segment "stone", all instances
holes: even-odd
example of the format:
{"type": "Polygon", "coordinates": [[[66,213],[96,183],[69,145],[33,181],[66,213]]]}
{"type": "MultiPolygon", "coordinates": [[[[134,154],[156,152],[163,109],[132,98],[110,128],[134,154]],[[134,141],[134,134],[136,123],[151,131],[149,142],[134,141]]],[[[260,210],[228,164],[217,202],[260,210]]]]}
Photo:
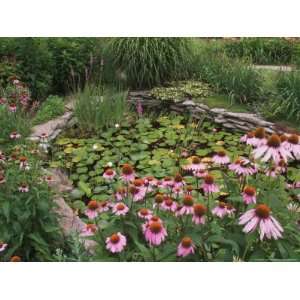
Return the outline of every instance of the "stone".
{"type": "Polygon", "coordinates": [[[184,105],[182,106],[195,106],[196,104],[191,100],[186,100],[180,104],[184,105]]]}

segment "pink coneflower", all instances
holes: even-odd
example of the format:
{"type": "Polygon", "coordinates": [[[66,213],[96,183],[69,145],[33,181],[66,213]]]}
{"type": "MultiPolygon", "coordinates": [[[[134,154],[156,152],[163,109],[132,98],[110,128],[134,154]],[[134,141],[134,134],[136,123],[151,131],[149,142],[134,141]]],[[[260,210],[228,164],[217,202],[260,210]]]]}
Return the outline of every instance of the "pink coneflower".
{"type": "Polygon", "coordinates": [[[146,189],[143,187],[138,187],[134,185],[132,186],[130,186],[129,191],[132,196],[134,202],[142,201],[145,198],[146,194],[146,189]]]}
{"type": "Polygon", "coordinates": [[[281,174],[286,173],[287,171],[287,164],[283,159],[279,161],[276,167],[276,170],[281,174]]]}
{"type": "Polygon", "coordinates": [[[120,216],[122,215],[123,216],[127,214],[129,210],[129,208],[123,203],[118,203],[113,206],[112,211],[115,215],[120,216]]]}
{"type": "Polygon", "coordinates": [[[195,252],[195,246],[191,238],[189,237],[184,237],[181,241],[177,248],[177,256],[185,257],[191,254],[194,254],[195,252]]]}
{"type": "Polygon", "coordinates": [[[195,156],[194,156],[192,157],[191,158],[191,163],[185,166],[184,165],[184,169],[194,171],[204,170],[206,169],[206,165],[202,163],[201,164],[201,159],[199,157],[195,156]]]}
{"type": "Polygon", "coordinates": [[[208,175],[204,177],[204,182],[202,186],[204,192],[207,193],[212,193],[219,192],[219,188],[214,182],[214,177],[212,175],[208,175]]]}
{"type": "Polygon", "coordinates": [[[19,134],[19,133],[15,131],[10,134],[10,138],[14,140],[21,138],[21,134],[19,134]]]}
{"type": "Polygon", "coordinates": [[[269,168],[265,171],[265,175],[271,177],[275,178],[278,175],[276,166],[273,166],[269,168]]]}
{"type": "Polygon", "coordinates": [[[185,189],[186,190],[186,194],[192,194],[192,192],[194,189],[192,185],[187,185],[185,189]]]}
{"type": "Polygon", "coordinates": [[[137,106],[136,109],[137,107],[137,112],[139,117],[142,117],[143,113],[143,108],[142,104],[140,100],[138,100],[137,102],[137,106]]]}
{"type": "Polygon", "coordinates": [[[256,203],[256,189],[254,187],[250,186],[245,186],[245,187],[242,194],[244,203],[248,205],[254,203],[256,203]]]}
{"type": "Polygon", "coordinates": [[[97,229],[97,226],[94,224],[86,224],[82,231],[80,235],[84,237],[92,236],[96,233],[97,229]]]}
{"type": "Polygon", "coordinates": [[[287,140],[282,143],[286,150],[290,152],[294,155],[295,158],[299,159],[300,157],[300,141],[299,136],[295,134],[291,134],[287,139],[287,140]]]}
{"type": "Polygon", "coordinates": [[[0,252],[2,252],[7,248],[8,244],[4,243],[5,242],[0,241],[0,252]]]}
{"type": "Polygon", "coordinates": [[[281,143],[280,137],[276,134],[272,134],[270,138],[268,139],[267,144],[266,144],[259,146],[254,150],[253,149],[254,158],[258,159],[259,157],[264,163],[272,158],[277,164],[280,160],[281,156],[286,162],[289,157],[292,158],[292,156],[290,152],[284,148],[284,147],[281,143]]]}
{"type": "Polygon", "coordinates": [[[46,184],[50,184],[54,182],[55,181],[53,177],[54,176],[49,175],[48,176],[44,176],[43,178],[45,181],[46,182],[48,183],[46,184]]]}
{"type": "Polygon", "coordinates": [[[240,217],[239,222],[240,225],[245,225],[242,231],[246,233],[253,232],[259,225],[260,239],[262,241],[265,235],[269,239],[273,238],[276,240],[282,236],[283,229],[279,223],[271,214],[271,210],[267,205],[263,204],[258,204],[255,209],[251,209],[246,212],[240,217]]]}
{"type": "Polygon", "coordinates": [[[111,170],[110,168],[106,170],[103,175],[104,178],[109,181],[112,181],[116,175],[116,173],[112,168],[111,170]]]}
{"type": "Polygon", "coordinates": [[[109,237],[107,237],[106,242],[106,249],[113,253],[117,253],[122,252],[125,247],[127,243],[126,237],[119,232],[113,234],[109,237]]]}
{"type": "Polygon", "coordinates": [[[254,131],[254,135],[253,139],[249,139],[247,140],[247,144],[251,145],[255,147],[259,147],[266,144],[267,142],[265,130],[264,128],[258,128],[254,131]]]}
{"type": "Polygon", "coordinates": [[[157,179],[156,179],[152,176],[146,176],[144,179],[144,183],[146,186],[150,186],[154,187],[157,186],[157,179]]]}
{"type": "Polygon", "coordinates": [[[164,200],[164,195],[160,193],[159,193],[157,194],[156,194],[154,203],[155,202],[153,206],[154,208],[156,207],[160,208],[164,200]]]}
{"type": "Polygon", "coordinates": [[[218,216],[219,218],[223,218],[228,214],[227,207],[225,202],[219,201],[218,205],[214,208],[212,210],[212,214],[218,216]]]}
{"type": "Polygon", "coordinates": [[[0,184],[4,184],[6,181],[6,180],[4,176],[5,175],[0,174],[0,184]]]}
{"type": "Polygon", "coordinates": [[[11,103],[10,105],[9,103],[8,109],[9,111],[15,113],[17,111],[17,107],[15,103],[11,103]]]}
{"type": "Polygon", "coordinates": [[[29,170],[30,168],[29,166],[27,157],[23,156],[22,155],[19,159],[19,168],[22,170],[29,170]]]}
{"type": "Polygon", "coordinates": [[[0,105],[2,105],[6,104],[7,101],[6,98],[4,98],[0,97],[0,105]]]}
{"type": "Polygon", "coordinates": [[[249,161],[249,160],[245,158],[241,158],[239,159],[238,159],[233,163],[229,165],[229,169],[238,175],[244,175],[244,176],[256,174],[255,173],[258,171],[256,166],[249,161]]]}
{"type": "Polygon", "coordinates": [[[226,205],[227,215],[232,216],[236,210],[230,203],[226,203],[226,205]]]}
{"type": "Polygon", "coordinates": [[[161,184],[163,188],[173,187],[174,183],[173,179],[171,177],[167,176],[162,180],[162,183],[161,184]]]}
{"type": "Polygon", "coordinates": [[[142,219],[149,220],[152,216],[153,212],[150,210],[146,208],[141,208],[138,212],[138,216],[142,219]]]}
{"type": "Polygon", "coordinates": [[[254,132],[249,132],[247,133],[240,138],[240,141],[251,145],[254,137],[254,132]]]}
{"type": "Polygon", "coordinates": [[[124,164],[122,168],[122,172],[121,177],[125,182],[130,182],[134,180],[135,178],[134,170],[132,166],[129,164],[124,164]]]}
{"type": "Polygon", "coordinates": [[[19,192],[25,193],[29,192],[29,186],[26,184],[24,183],[20,185],[18,189],[19,192]]]}
{"type": "Polygon", "coordinates": [[[207,208],[203,205],[198,203],[194,205],[193,210],[193,216],[192,220],[195,224],[199,225],[200,224],[205,224],[206,219],[205,215],[207,211],[207,208]]]}
{"type": "Polygon", "coordinates": [[[117,201],[121,201],[127,196],[126,189],[123,187],[119,187],[116,192],[115,195],[115,197],[117,201]]]}
{"type": "Polygon", "coordinates": [[[174,183],[173,188],[182,188],[185,184],[185,183],[182,176],[180,175],[182,174],[177,173],[174,177],[174,183]]]}
{"type": "Polygon", "coordinates": [[[150,221],[146,226],[144,233],[146,241],[149,242],[150,246],[155,245],[157,246],[161,244],[165,239],[167,235],[167,232],[162,223],[158,221],[150,221]]]}
{"type": "Polygon", "coordinates": [[[85,211],[85,215],[90,219],[95,219],[99,214],[98,209],[99,211],[99,205],[97,201],[95,200],[90,200],[87,206],[87,209],[85,211]]]}
{"type": "Polygon", "coordinates": [[[166,198],[165,196],[163,203],[161,205],[161,209],[165,211],[168,211],[175,212],[177,208],[177,203],[171,199],[171,198],[167,196],[166,198]]]}
{"type": "Polygon", "coordinates": [[[208,171],[205,169],[201,169],[197,171],[195,171],[193,172],[194,176],[198,178],[203,178],[207,176],[208,175],[208,171]]]}
{"type": "Polygon", "coordinates": [[[4,154],[0,151],[0,163],[3,163],[4,164],[6,160],[6,158],[4,154]]]}
{"type": "Polygon", "coordinates": [[[222,150],[222,151],[217,152],[217,154],[213,156],[212,161],[216,164],[225,165],[229,163],[230,162],[230,158],[226,155],[226,152],[222,150]]]}
{"type": "Polygon", "coordinates": [[[185,195],[183,199],[183,205],[179,212],[179,215],[188,215],[193,214],[193,209],[194,201],[192,196],[190,195],[185,195]]]}
{"type": "Polygon", "coordinates": [[[98,213],[101,213],[109,211],[109,210],[111,207],[112,206],[110,201],[102,201],[98,203],[99,207],[98,211],[100,212],[98,213]]]}
{"type": "Polygon", "coordinates": [[[42,133],[39,137],[40,141],[44,143],[47,143],[48,141],[48,134],[46,133],[42,133]]]}

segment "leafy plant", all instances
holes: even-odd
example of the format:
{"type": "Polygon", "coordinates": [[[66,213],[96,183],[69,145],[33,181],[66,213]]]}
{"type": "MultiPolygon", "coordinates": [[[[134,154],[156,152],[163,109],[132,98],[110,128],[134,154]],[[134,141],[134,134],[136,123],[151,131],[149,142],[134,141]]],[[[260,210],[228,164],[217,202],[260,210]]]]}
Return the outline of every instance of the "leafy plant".
{"type": "Polygon", "coordinates": [[[41,104],[33,120],[33,124],[40,124],[48,121],[63,114],[65,109],[63,98],[62,98],[58,96],[48,96],[46,100],[41,104]]]}
{"type": "Polygon", "coordinates": [[[75,106],[74,113],[78,121],[78,125],[82,132],[88,132],[97,133],[104,128],[120,123],[124,116],[124,114],[127,108],[126,103],[126,92],[119,92],[112,88],[104,88],[104,92],[102,86],[90,85],[86,85],[84,89],[75,95],[75,106]]]}
{"type": "Polygon", "coordinates": [[[123,72],[127,80],[129,86],[133,88],[148,88],[165,82],[170,80],[179,79],[186,75],[186,63],[190,54],[190,45],[189,39],[181,38],[115,38],[110,41],[108,48],[112,56],[115,68],[123,72]]]}

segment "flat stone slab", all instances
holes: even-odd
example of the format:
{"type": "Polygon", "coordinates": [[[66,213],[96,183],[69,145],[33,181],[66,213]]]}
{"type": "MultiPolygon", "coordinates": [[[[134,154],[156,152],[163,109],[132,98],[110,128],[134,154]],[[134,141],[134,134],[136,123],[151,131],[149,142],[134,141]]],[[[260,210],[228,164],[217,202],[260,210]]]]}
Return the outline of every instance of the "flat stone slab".
{"type": "Polygon", "coordinates": [[[261,69],[277,71],[289,72],[293,70],[294,69],[290,66],[280,65],[282,66],[268,65],[253,65],[252,67],[256,69],[261,69]]]}

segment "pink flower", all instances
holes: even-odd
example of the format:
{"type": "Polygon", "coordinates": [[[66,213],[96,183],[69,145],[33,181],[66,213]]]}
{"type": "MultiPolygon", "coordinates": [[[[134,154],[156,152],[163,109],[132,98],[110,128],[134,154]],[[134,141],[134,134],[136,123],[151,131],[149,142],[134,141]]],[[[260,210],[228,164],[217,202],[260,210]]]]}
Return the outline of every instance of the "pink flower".
{"type": "Polygon", "coordinates": [[[3,163],[4,164],[6,160],[6,158],[4,154],[0,151],[0,163],[3,163]]]}
{"type": "Polygon", "coordinates": [[[30,168],[29,166],[27,157],[23,156],[22,155],[19,159],[19,168],[22,170],[29,170],[30,168]]]}
{"type": "Polygon", "coordinates": [[[266,144],[267,142],[265,130],[264,128],[258,128],[254,131],[253,136],[253,138],[248,138],[246,143],[255,147],[259,147],[266,144]]]}
{"type": "Polygon", "coordinates": [[[164,178],[161,184],[163,188],[173,187],[174,183],[174,182],[172,178],[167,176],[167,177],[164,178]]]}
{"type": "Polygon", "coordinates": [[[117,253],[122,252],[125,247],[127,243],[126,237],[119,232],[113,234],[109,237],[106,238],[106,249],[113,253],[117,253]]]}
{"type": "Polygon", "coordinates": [[[201,161],[199,157],[195,156],[194,155],[191,159],[191,163],[185,166],[184,165],[184,169],[194,171],[205,170],[206,168],[205,164],[201,163],[201,161]]]}
{"type": "Polygon", "coordinates": [[[291,153],[287,150],[285,148],[281,143],[281,141],[278,135],[272,134],[270,138],[268,139],[267,144],[262,145],[257,147],[253,152],[254,156],[255,159],[261,158],[261,159],[264,163],[272,158],[277,164],[279,162],[281,158],[285,160],[286,162],[289,157],[292,158],[292,157],[291,153]]]}
{"type": "Polygon", "coordinates": [[[122,201],[127,195],[125,188],[121,187],[119,189],[118,187],[116,194],[115,192],[115,197],[117,201],[122,201]]]}
{"type": "Polygon", "coordinates": [[[111,181],[113,180],[116,175],[116,172],[112,169],[108,169],[104,172],[103,176],[106,180],[111,181]]]}
{"type": "Polygon", "coordinates": [[[12,103],[13,104],[9,104],[8,109],[9,111],[15,113],[17,111],[17,107],[16,104],[12,103]]]}
{"type": "Polygon", "coordinates": [[[190,254],[194,254],[195,252],[195,246],[191,238],[189,237],[184,237],[179,245],[178,244],[177,251],[177,256],[185,257],[189,255],[190,254]]]}
{"type": "Polygon", "coordinates": [[[46,133],[42,133],[39,137],[41,142],[46,143],[48,142],[48,134],[46,133]]]}
{"type": "Polygon", "coordinates": [[[300,159],[300,141],[299,136],[295,134],[291,134],[287,139],[287,140],[282,143],[284,148],[288,151],[292,153],[293,154],[295,158],[300,159]]]}
{"type": "Polygon", "coordinates": [[[4,176],[5,175],[0,174],[0,184],[4,184],[6,181],[6,180],[4,176]]]}
{"type": "Polygon", "coordinates": [[[128,164],[124,164],[122,168],[122,172],[121,177],[125,182],[130,182],[134,180],[135,178],[134,170],[132,166],[128,164]]]}
{"type": "Polygon", "coordinates": [[[204,205],[198,203],[194,205],[193,210],[193,216],[192,220],[196,225],[203,224],[201,225],[205,224],[206,220],[205,213],[206,215],[207,209],[204,205]]]}
{"type": "Polygon", "coordinates": [[[122,203],[118,203],[113,206],[112,211],[115,215],[119,216],[121,215],[123,216],[127,214],[129,210],[129,209],[125,204],[121,202],[122,203]]]}
{"type": "Polygon", "coordinates": [[[277,168],[273,166],[273,167],[268,168],[265,172],[266,176],[273,177],[273,178],[277,177],[278,173],[277,175],[277,168]]]}
{"type": "Polygon", "coordinates": [[[7,101],[7,99],[5,98],[1,98],[0,96],[0,105],[4,105],[7,101]]]}
{"type": "Polygon", "coordinates": [[[180,215],[188,215],[193,214],[194,210],[193,209],[194,201],[192,196],[190,195],[185,195],[183,199],[183,204],[179,212],[177,213],[180,215]]]}
{"type": "Polygon", "coordinates": [[[256,189],[254,187],[250,186],[246,186],[244,189],[242,194],[244,203],[248,205],[254,203],[256,203],[256,189]]]}
{"type": "Polygon", "coordinates": [[[204,182],[202,186],[203,189],[205,193],[212,193],[219,192],[219,187],[215,184],[214,183],[214,177],[210,175],[208,175],[204,177],[204,182]]]}
{"type": "Polygon", "coordinates": [[[153,212],[150,210],[146,208],[141,208],[138,212],[138,216],[142,219],[144,219],[149,220],[152,216],[153,212]]]}
{"type": "Polygon", "coordinates": [[[144,228],[144,233],[146,241],[149,242],[150,246],[155,245],[157,246],[161,244],[165,239],[167,235],[167,232],[162,223],[163,222],[157,221],[149,221],[144,228]]]}
{"type": "Polygon", "coordinates": [[[109,209],[110,209],[112,205],[110,201],[103,201],[99,202],[99,206],[98,210],[100,214],[101,213],[109,211],[109,209]]]}
{"type": "Polygon", "coordinates": [[[240,141],[248,144],[252,145],[252,142],[254,138],[254,132],[249,132],[247,133],[240,138],[240,141]]]}
{"type": "Polygon", "coordinates": [[[90,219],[95,219],[99,214],[99,205],[97,201],[96,200],[92,200],[88,202],[87,209],[85,211],[85,215],[90,219]]]}
{"type": "Polygon", "coordinates": [[[25,193],[29,192],[29,186],[26,184],[22,184],[18,189],[19,192],[25,193]]]}
{"type": "Polygon", "coordinates": [[[80,235],[83,237],[93,236],[96,232],[97,230],[97,226],[94,224],[86,224],[84,229],[82,230],[80,235]]]}
{"type": "Polygon", "coordinates": [[[50,175],[48,176],[44,176],[43,178],[46,183],[47,181],[47,184],[50,184],[54,182],[55,181],[53,177],[50,175]]]}
{"type": "Polygon", "coordinates": [[[138,202],[144,199],[146,195],[146,189],[143,187],[130,186],[129,190],[131,195],[132,195],[133,199],[134,202],[138,202]]]}
{"type": "Polygon", "coordinates": [[[260,236],[260,240],[263,240],[265,235],[269,239],[273,238],[276,240],[282,236],[283,229],[279,223],[271,214],[271,210],[267,205],[263,204],[258,204],[255,209],[251,209],[246,212],[240,217],[239,222],[240,225],[245,225],[243,232],[247,233],[252,232],[259,227],[260,236]]]}
{"type": "Polygon", "coordinates": [[[178,189],[178,188],[182,188],[185,184],[185,183],[182,176],[179,173],[175,175],[173,183],[173,188],[178,189]]]}
{"type": "Polygon", "coordinates": [[[1,241],[0,242],[0,252],[2,252],[7,248],[8,244],[4,243],[1,241]]]}
{"type": "Polygon", "coordinates": [[[258,171],[256,166],[249,161],[249,160],[245,158],[242,158],[238,159],[233,163],[229,165],[229,169],[238,175],[242,175],[246,176],[255,174],[258,171]]]}
{"type": "Polygon", "coordinates": [[[228,212],[227,208],[226,203],[220,201],[218,205],[214,208],[212,210],[212,214],[217,216],[222,219],[223,218],[228,214],[228,212]]]}
{"type": "Polygon", "coordinates": [[[227,156],[225,151],[220,151],[215,155],[213,156],[212,161],[217,164],[224,165],[228,164],[230,162],[230,158],[227,156]]]}
{"type": "Polygon", "coordinates": [[[21,138],[21,135],[15,131],[10,134],[10,138],[14,140],[21,138]]]}
{"type": "Polygon", "coordinates": [[[199,178],[203,178],[207,176],[208,175],[208,171],[204,169],[203,170],[201,169],[197,171],[195,171],[193,172],[194,176],[199,178]]]}
{"type": "Polygon", "coordinates": [[[174,201],[169,197],[165,197],[163,203],[161,205],[161,209],[165,211],[168,211],[175,212],[177,208],[177,205],[175,201],[174,201]]]}

